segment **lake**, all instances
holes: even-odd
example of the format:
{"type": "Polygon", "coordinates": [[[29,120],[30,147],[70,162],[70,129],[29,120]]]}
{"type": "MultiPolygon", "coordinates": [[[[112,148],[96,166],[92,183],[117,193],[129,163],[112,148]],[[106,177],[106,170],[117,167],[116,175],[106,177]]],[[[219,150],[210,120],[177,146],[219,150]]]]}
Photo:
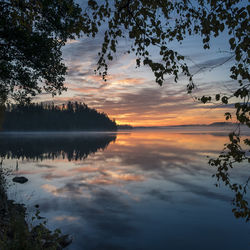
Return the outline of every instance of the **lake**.
{"type": "MultiPolygon", "coordinates": [[[[232,212],[232,205],[233,193],[221,183],[220,187],[215,187],[216,179],[211,177],[216,170],[208,165],[208,157],[216,157],[227,141],[227,132],[222,129],[182,129],[138,130],[112,132],[32,133],[14,133],[0,134],[0,155],[3,159],[3,167],[12,170],[11,179],[15,176],[25,176],[30,180],[26,183],[21,185],[12,183],[8,191],[10,198],[25,204],[30,212],[35,213],[34,205],[39,204],[41,215],[48,219],[48,227],[52,229],[60,228],[62,232],[72,235],[73,242],[68,249],[103,250],[140,250],[209,250],[213,249],[242,250],[250,249],[250,225],[242,219],[236,219],[232,212]]],[[[232,170],[232,175],[236,182],[244,182],[250,174],[245,165],[232,170]]]]}

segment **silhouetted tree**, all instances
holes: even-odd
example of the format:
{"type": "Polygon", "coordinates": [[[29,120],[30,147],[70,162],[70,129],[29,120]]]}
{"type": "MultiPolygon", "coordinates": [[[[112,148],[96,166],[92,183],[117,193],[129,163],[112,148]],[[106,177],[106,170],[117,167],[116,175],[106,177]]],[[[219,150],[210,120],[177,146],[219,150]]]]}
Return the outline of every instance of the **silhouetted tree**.
{"type": "MultiPolygon", "coordinates": [[[[97,70],[105,81],[108,67],[107,61],[112,61],[120,39],[129,37],[132,44],[127,53],[134,52],[136,57],[136,66],[145,65],[149,67],[155,75],[155,81],[162,86],[166,75],[174,75],[176,83],[181,73],[188,77],[187,93],[191,93],[195,86],[192,75],[183,55],[168,46],[173,41],[181,42],[189,35],[201,36],[204,49],[210,49],[210,39],[227,33],[228,41],[231,55],[229,59],[234,59],[234,63],[229,72],[230,77],[238,85],[236,92],[222,95],[215,90],[214,96],[209,93],[205,96],[195,98],[204,104],[213,101],[224,105],[233,104],[235,108],[235,117],[239,124],[250,127],[250,109],[249,100],[250,96],[249,53],[250,42],[249,37],[249,6],[247,2],[238,0],[232,1],[224,1],[204,0],[191,1],[187,0],[175,1],[117,0],[109,1],[105,0],[101,1],[89,0],[89,8],[85,15],[89,17],[90,32],[94,36],[98,33],[99,27],[106,28],[104,39],[99,57],[97,70]],[[158,59],[150,54],[150,49],[153,46],[157,47],[158,59]],[[95,20],[94,24],[90,20],[95,20]]],[[[210,159],[209,164],[217,168],[216,176],[218,181],[223,181],[235,194],[233,211],[236,217],[243,217],[250,221],[250,209],[245,198],[247,190],[249,177],[244,185],[232,182],[228,171],[236,163],[242,163],[249,166],[250,158],[250,139],[244,139],[242,148],[240,134],[240,126],[238,129],[229,135],[229,142],[217,159],[210,159]]],[[[232,118],[232,113],[225,112],[226,121],[232,118]]]]}
{"type": "Polygon", "coordinates": [[[5,131],[48,131],[88,130],[116,130],[117,126],[115,122],[109,119],[106,113],[101,113],[94,109],[89,108],[86,104],[68,102],[65,109],[65,104],[62,108],[53,104],[37,104],[10,105],[6,105],[5,109],[3,126],[1,130],[5,131]]]}
{"type": "Polygon", "coordinates": [[[20,103],[29,101],[31,97],[44,90],[54,95],[66,89],[63,84],[66,72],[66,68],[62,60],[62,56],[61,49],[67,40],[77,37],[82,29],[83,19],[81,12],[81,8],[72,0],[2,0],[0,3],[0,94],[0,104],[3,104],[8,99],[12,98],[20,103]]]}

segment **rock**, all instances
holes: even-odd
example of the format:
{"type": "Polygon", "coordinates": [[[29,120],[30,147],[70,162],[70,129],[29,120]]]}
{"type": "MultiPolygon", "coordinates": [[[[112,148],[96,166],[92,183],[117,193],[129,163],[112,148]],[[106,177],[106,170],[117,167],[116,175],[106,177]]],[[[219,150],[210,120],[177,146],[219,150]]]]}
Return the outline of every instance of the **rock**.
{"type": "Polygon", "coordinates": [[[15,177],[11,180],[14,182],[22,184],[26,183],[28,180],[26,177],[20,177],[22,176],[18,177],[15,177]]]}
{"type": "Polygon", "coordinates": [[[72,243],[73,239],[68,235],[64,235],[60,237],[58,241],[58,242],[62,248],[65,248],[72,243]]]}

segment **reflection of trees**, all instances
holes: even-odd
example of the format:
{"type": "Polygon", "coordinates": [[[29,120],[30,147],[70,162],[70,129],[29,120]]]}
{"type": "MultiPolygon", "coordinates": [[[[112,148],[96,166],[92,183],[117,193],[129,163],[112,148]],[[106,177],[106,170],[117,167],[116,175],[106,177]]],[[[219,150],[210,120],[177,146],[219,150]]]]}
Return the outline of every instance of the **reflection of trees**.
{"type": "Polygon", "coordinates": [[[43,136],[42,134],[34,136],[32,135],[13,136],[15,135],[0,135],[0,156],[3,158],[32,159],[35,160],[54,159],[60,157],[65,158],[69,160],[80,160],[86,158],[89,154],[94,153],[101,149],[105,149],[109,144],[111,142],[116,140],[116,134],[85,134],[65,135],[47,134],[43,136]]]}

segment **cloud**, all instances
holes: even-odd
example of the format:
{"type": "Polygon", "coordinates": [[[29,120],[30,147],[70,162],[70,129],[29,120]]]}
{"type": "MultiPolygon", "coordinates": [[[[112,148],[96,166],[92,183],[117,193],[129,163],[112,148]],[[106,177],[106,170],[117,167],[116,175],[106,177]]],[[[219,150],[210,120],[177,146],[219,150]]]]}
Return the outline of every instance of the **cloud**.
{"type": "Polygon", "coordinates": [[[77,43],[81,42],[79,40],[69,39],[68,39],[66,43],[66,45],[77,43]]]}
{"type": "MultiPolygon", "coordinates": [[[[202,105],[194,103],[190,95],[187,95],[186,88],[188,80],[185,75],[180,77],[178,84],[174,83],[173,76],[167,76],[162,88],[155,83],[154,74],[146,66],[135,70],[135,55],[123,54],[129,44],[123,41],[119,46],[119,51],[112,62],[109,62],[109,73],[107,77],[107,82],[104,82],[101,76],[93,74],[98,60],[98,55],[103,39],[102,32],[94,39],[85,37],[73,42],[69,42],[63,51],[63,56],[68,68],[68,74],[66,80],[66,84],[68,91],[61,96],[54,98],[54,103],[62,103],[70,100],[84,102],[90,106],[108,114],[111,118],[115,118],[118,123],[127,123],[138,126],[189,124],[199,123],[200,119],[205,123],[209,123],[219,121],[223,121],[226,109],[220,107],[208,113],[203,111],[211,109],[210,105],[202,105]]],[[[224,76],[226,73],[215,67],[227,61],[230,57],[224,54],[218,54],[215,48],[209,53],[197,50],[197,42],[192,40],[188,44],[188,49],[180,47],[176,47],[176,49],[184,50],[186,55],[190,57],[194,57],[196,61],[189,61],[191,73],[199,71],[200,74],[195,75],[195,82],[199,88],[194,90],[194,95],[199,96],[217,93],[224,93],[234,89],[234,82],[224,76]],[[211,75],[211,68],[216,68],[211,75]]],[[[51,96],[42,95],[39,100],[51,100],[51,96]]]]}
{"type": "Polygon", "coordinates": [[[199,124],[201,120],[205,123],[209,123],[219,121],[223,121],[224,113],[233,107],[227,106],[218,106],[206,104],[206,105],[193,101],[193,99],[182,90],[175,90],[163,87],[149,88],[141,88],[137,89],[131,88],[127,88],[123,86],[110,83],[100,85],[96,84],[91,87],[87,87],[74,85],[70,88],[71,93],[75,93],[75,97],[56,97],[54,100],[55,103],[62,103],[68,101],[78,101],[87,103],[91,107],[108,114],[111,118],[115,118],[120,123],[129,123],[133,125],[147,126],[158,125],[194,124],[194,123],[199,124]]]}

